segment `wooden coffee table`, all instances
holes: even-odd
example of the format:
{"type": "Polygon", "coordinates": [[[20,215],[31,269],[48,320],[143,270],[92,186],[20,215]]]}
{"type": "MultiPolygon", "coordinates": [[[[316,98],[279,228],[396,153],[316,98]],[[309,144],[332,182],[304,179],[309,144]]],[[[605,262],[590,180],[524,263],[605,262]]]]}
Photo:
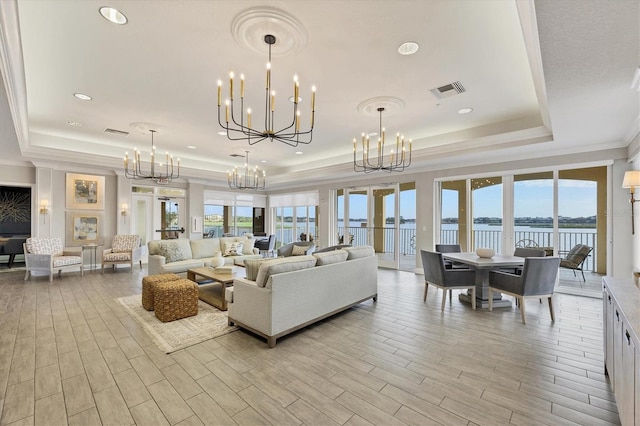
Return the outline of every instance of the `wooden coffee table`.
{"type": "Polygon", "coordinates": [[[200,267],[187,270],[187,278],[192,281],[197,282],[197,279],[206,279],[213,280],[213,283],[199,285],[199,299],[223,311],[227,311],[227,303],[225,297],[225,288],[232,285],[235,277],[244,277],[244,268],[234,267],[232,273],[226,273],[219,272],[214,269],[207,267],[200,267]]]}

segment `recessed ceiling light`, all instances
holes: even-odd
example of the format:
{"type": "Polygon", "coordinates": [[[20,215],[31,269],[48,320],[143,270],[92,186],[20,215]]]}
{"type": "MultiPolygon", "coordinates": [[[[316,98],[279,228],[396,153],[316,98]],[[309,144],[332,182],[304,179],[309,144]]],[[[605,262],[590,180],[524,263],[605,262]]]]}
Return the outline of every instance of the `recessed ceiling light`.
{"type": "Polygon", "coordinates": [[[186,147],[189,149],[195,149],[198,147],[190,145],[186,147]]]}
{"type": "Polygon", "coordinates": [[[74,121],[68,121],[65,123],[71,126],[78,127],[82,126],[82,124],[78,122],[74,121]]]}
{"type": "Polygon", "coordinates": [[[417,52],[419,48],[419,45],[415,42],[405,42],[398,47],[398,53],[402,55],[411,55],[417,52]]]}
{"type": "Polygon", "coordinates": [[[226,136],[226,131],[219,131],[217,134],[221,136],[226,136]]]}
{"type": "Polygon", "coordinates": [[[127,23],[127,19],[126,16],[116,9],[114,8],[104,6],[99,9],[100,14],[107,20],[112,23],[120,25],[123,25],[127,23]]]}
{"type": "Polygon", "coordinates": [[[370,132],[366,135],[369,137],[373,137],[378,136],[378,133],[376,132],[370,132]]]}
{"type": "Polygon", "coordinates": [[[300,155],[304,153],[301,151],[296,151],[295,154],[300,155]]]}
{"type": "Polygon", "coordinates": [[[75,93],[74,96],[78,99],[86,101],[88,101],[92,100],[92,97],[88,95],[81,93],[75,93]]]}
{"type": "Polygon", "coordinates": [[[261,163],[267,163],[267,160],[261,160],[261,163]]]}
{"type": "Polygon", "coordinates": [[[473,108],[467,107],[468,108],[463,108],[458,111],[458,114],[467,114],[473,111],[473,108]]]}

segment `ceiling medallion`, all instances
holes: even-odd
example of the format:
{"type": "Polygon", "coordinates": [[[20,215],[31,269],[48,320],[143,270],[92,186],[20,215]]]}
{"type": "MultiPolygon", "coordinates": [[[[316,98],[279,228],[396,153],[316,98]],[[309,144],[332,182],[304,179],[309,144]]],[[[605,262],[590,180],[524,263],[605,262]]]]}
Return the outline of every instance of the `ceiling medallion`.
{"type": "Polygon", "coordinates": [[[401,172],[411,165],[412,143],[410,139],[408,143],[408,154],[404,136],[399,133],[396,134],[395,153],[392,148],[388,159],[385,158],[385,129],[382,125],[382,114],[386,108],[380,106],[376,108],[379,115],[379,139],[373,155],[370,152],[370,143],[369,136],[363,132],[361,140],[362,148],[361,160],[357,159],[357,140],[353,138],[353,157],[354,171],[368,173],[377,171],[396,172],[401,172]]]}
{"type": "Polygon", "coordinates": [[[231,26],[232,36],[239,46],[248,48],[259,54],[264,54],[264,34],[272,34],[278,39],[278,43],[273,48],[273,57],[297,54],[308,44],[308,33],[301,23],[293,16],[283,10],[271,7],[255,7],[244,10],[235,17],[231,26]]]}
{"type": "Polygon", "coordinates": [[[260,124],[256,128],[252,127],[252,117],[250,108],[246,109],[246,117],[244,108],[245,86],[244,74],[240,74],[240,104],[239,113],[234,110],[234,74],[232,70],[229,75],[229,97],[225,102],[225,120],[222,119],[222,81],[218,81],[217,103],[218,107],[218,123],[224,129],[229,140],[246,140],[250,146],[266,139],[281,142],[294,147],[300,144],[310,144],[312,139],[315,111],[315,86],[312,86],[310,128],[304,132],[300,130],[301,124],[300,111],[298,107],[300,98],[298,77],[294,74],[293,83],[293,114],[287,126],[279,129],[275,128],[275,99],[276,93],[271,84],[271,57],[272,47],[276,42],[276,36],[267,33],[264,37],[264,42],[268,45],[269,57],[266,68],[266,84],[264,122],[260,124]]]}

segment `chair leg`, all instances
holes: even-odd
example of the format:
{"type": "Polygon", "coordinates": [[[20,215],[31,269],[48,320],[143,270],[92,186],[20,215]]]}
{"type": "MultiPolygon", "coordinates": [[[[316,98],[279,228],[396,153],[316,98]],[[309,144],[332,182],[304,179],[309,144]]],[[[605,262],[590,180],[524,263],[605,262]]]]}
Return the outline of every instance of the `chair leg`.
{"type": "Polygon", "coordinates": [[[50,270],[49,275],[49,281],[52,282],[53,280],[53,272],[54,271],[50,270]]]}
{"type": "Polygon", "coordinates": [[[548,297],[548,301],[550,313],[551,318],[552,322],[555,322],[554,310],[553,309],[552,296],[548,297]]]}
{"type": "Polygon", "coordinates": [[[450,305],[452,304],[452,289],[449,289],[449,293],[450,305]]]}
{"type": "Polygon", "coordinates": [[[583,281],[586,282],[586,279],[584,275],[584,272],[581,268],[581,272],[583,279],[583,281]]]}
{"type": "Polygon", "coordinates": [[[101,274],[104,275],[104,261],[101,266],[101,274]]]}
{"type": "Polygon", "coordinates": [[[428,282],[425,281],[425,288],[424,293],[423,302],[426,302],[428,289],[428,282]]]}
{"type": "Polygon", "coordinates": [[[472,287],[472,295],[471,293],[472,301],[472,309],[475,310],[476,310],[476,286],[472,287]]]}
{"type": "Polygon", "coordinates": [[[27,271],[26,269],[25,274],[24,280],[27,281],[29,279],[30,273],[28,269],[27,271]]]}
{"type": "Polygon", "coordinates": [[[443,288],[443,293],[441,307],[441,312],[444,312],[446,302],[447,290],[443,288]]]}
{"type": "MultiPolygon", "coordinates": [[[[492,299],[493,301],[493,296],[492,294],[493,292],[491,287],[489,287],[488,290],[489,307],[489,311],[492,311],[493,306],[492,299]]],[[[475,286],[472,293],[475,294],[475,286]]],[[[474,298],[475,300],[475,297],[474,298]]]]}
{"type": "Polygon", "coordinates": [[[524,299],[523,297],[519,297],[520,301],[520,306],[522,323],[525,324],[526,324],[525,315],[525,306],[524,299]]]}
{"type": "Polygon", "coordinates": [[[139,264],[140,266],[140,270],[142,270],[142,262],[140,259],[139,264]]]}
{"type": "Polygon", "coordinates": [[[80,267],[81,275],[82,278],[84,274],[84,267],[82,264],[80,267]]]}

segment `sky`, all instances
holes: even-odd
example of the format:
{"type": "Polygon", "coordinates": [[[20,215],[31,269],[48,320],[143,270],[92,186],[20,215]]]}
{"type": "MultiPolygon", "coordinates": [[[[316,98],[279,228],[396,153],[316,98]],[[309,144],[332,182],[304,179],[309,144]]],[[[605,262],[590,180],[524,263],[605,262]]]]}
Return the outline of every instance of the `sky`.
{"type": "MultiPolygon", "coordinates": [[[[514,182],[514,217],[553,217],[553,182],[547,179],[514,182]]],[[[567,217],[587,217],[596,215],[596,183],[589,181],[579,181],[568,179],[559,179],[558,184],[559,215],[567,217]]],[[[474,204],[473,209],[475,217],[502,217],[502,185],[495,185],[474,191],[474,204]]],[[[416,199],[415,190],[401,192],[400,205],[400,215],[406,219],[414,219],[416,215],[416,199]]],[[[442,197],[443,203],[442,218],[457,217],[457,193],[450,190],[444,190],[442,197]]],[[[350,206],[350,217],[355,218],[367,218],[365,195],[353,197],[350,206]]],[[[393,212],[394,197],[390,196],[385,201],[387,212],[393,212]]],[[[342,212],[343,205],[340,200],[337,211],[342,212]]]]}
{"type": "MultiPolygon", "coordinates": [[[[514,217],[553,217],[553,193],[552,180],[538,180],[536,181],[522,181],[514,183],[514,217]]],[[[588,181],[565,180],[558,180],[558,212],[560,216],[571,217],[587,217],[596,215],[596,183],[588,181]]],[[[475,217],[502,217],[502,185],[495,185],[474,191],[474,202],[473,209],[475,217]]],[[[446,189],[443,193],[443,203],[442,218],[457,217],[457,193],[446,189]]]]}

